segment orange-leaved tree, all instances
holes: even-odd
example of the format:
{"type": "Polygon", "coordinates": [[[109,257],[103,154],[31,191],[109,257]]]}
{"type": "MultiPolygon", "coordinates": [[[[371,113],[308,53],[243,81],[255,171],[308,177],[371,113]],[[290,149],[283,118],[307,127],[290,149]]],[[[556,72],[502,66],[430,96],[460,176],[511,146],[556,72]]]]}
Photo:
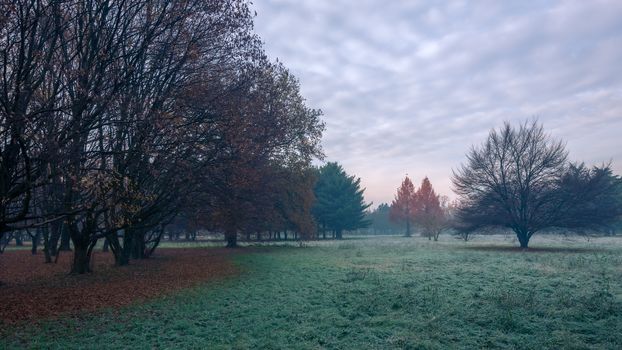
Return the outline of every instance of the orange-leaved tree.
{"type": "Polygon", "coordinates": [[[397,190],[397,193],[391,205],[390,218],[394,222],[406,224],[406,236],[411,237],[411,225],[414,219],[418,204],[415,188],[411,180],[406,176],[401,185],[397,190]]]}
{"type": "Polygon", "coordinates": [[[446,214],[441,203],[440,197],[435,192],[428,178],[425,177],[416,193],[416,197],[418,200],[418,206],[414,218],[414,222],[418,224],[422,229],[422,235],[430,239],[430,241],[433,237],[436,242],[440,234],[445,227],[446,223],[446,214]]]}

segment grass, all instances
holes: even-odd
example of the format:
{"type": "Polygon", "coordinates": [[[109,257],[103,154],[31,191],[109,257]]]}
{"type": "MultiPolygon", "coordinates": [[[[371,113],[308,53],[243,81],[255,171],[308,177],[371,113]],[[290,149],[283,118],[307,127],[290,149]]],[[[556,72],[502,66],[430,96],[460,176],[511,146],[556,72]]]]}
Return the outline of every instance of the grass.
{"type": "Polygon", "coordinates": [[[349,240],[301,248],[293,247],[257,248],[260,252],[234,256],[243,272],[240,276],[206,284],[162,299],[74,319],[43,322],[39,325],[26,325],[12,330],[15,334],[3,339],[5,347],[58,348],[189,348],[232,349],[262,348],[269,349],[427,349],[465,348],[568,349],[622,349],[622,245],[550,242],[542,243],[546,250],[532,253],[489,249],[500,242],[430,242],[420,239],[391,238],[349,240]],[[469,246],[482,247],[487,249],[464,249],[469,246]],[[570,244],[571,250],[561,249],[570,244]]]}

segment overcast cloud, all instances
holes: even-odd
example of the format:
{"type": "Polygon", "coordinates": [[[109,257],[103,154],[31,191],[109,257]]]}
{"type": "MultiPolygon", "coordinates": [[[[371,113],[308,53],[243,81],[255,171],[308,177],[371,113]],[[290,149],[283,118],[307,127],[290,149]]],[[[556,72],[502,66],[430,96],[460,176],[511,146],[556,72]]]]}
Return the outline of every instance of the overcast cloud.
{"type": "Polygon", "coordinates": [[[279,0],[255,0],[253,6],[257,12],[256,31],[263,39],[269,55],[284,62],[301,81],[302,91],[311,107],[323,109],[327,127],[323,141],[327,160],[341,162],[348,172],[362,178],[368,201],[389,203],[406,172],[418,184],[426,174],[440,193],[450,195],[450,171],[460,164],[471,145],[481,143],[492,127],[499,127],[505,119],[517,123],[536,115],[553,136],[566,139],[571,158],[592,164],[612,161],[618,175],[622,170],[622,1],[485,1],[279,0]]]}

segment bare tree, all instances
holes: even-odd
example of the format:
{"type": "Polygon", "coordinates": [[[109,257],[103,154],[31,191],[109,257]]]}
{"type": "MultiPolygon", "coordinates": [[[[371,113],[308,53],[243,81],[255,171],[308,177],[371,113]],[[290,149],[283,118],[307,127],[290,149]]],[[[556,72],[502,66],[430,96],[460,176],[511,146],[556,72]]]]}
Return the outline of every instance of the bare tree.
{"type": "Polygon", "coordinates": [[[54,109],[59,86],[52,62],[55,54],[58,50],[58,35],[55,29],[55,20],[58,13],[58,6],[55,2],[19,0],[17,1],[0,1],[0,81],[1,87],[0,92],[0,239],[5,232],[16,228],[17,224],[28,218],[33,188],[42,184],[40,175],[44,167],[42,161],[47,157],[50,145],[41,139],[41,126],[50,111],[54,109]]]}
{"type": "Polygon", "coordinates": [[[452,181],[456,192],[461,198],[462,209],[458,214],[461,220],[472,225],[496,225],[510,227],[516,234],[522,248],[527,248],[530,239],[534,233],[553,224],[549,214],[554,187],[559,177],[566,169],[567,152],[562,142],[552,140],[544,131],[541,125],[534,121],[521,124],[517,129],[507,123],[499,130],[492,130],[483,145],[478,148],[473,147],[467,155],[467,163],[454,172],[452,181]]]}
{"type": "Polygon", "coordinates": [[[604,224],[619,215],[619,206],[612,207],[606,194],[617,191],[612,181],[604,181],[611,172],[608,165],[591,171],[582,166],[569,165],[567,161],[567,153],[563,143],[551,138],[537,121],[523,123],[517,128],[507,123],[499,130],[492,130],[483,145],[477,148],[473,147],[467,156],[467,163],[453,173],[453,183],[456,193],[460,196],[461,206],[457,212],[458,220],[467,227],[504,226],[512,229],[516,234],[522,248],[527,248],[529,241],[533,234],[547,228],[553,227],[578,228],[604,224]]]}

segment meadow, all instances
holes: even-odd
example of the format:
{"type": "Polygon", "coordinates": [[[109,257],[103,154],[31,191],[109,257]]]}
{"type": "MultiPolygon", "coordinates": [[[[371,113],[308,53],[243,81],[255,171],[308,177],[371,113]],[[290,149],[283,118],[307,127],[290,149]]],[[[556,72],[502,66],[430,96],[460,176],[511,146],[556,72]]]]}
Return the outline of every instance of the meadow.
{"type": "MultiPolygon", "coordinates": [[[[310,242],[302,247],[292,244],[269,245],[240,249],[230,257],[238,270],[237,275],[220,278],[165,296],[124,307],[10,326],[2,331],[3,348],[123,348],[150,349],[154,348],[265,349],[437,349],[460,348],[563,349],[622,349],[622,238],[585,239],[574,237],[537,237],[528,252],[512,248],[517,245],[510,236],[478,237],[469,243],[445,236],[437,243],[422,238],[379,237],[310,242]]],[[[199,246],[195,249],[213,249],[199,246]]]]}

